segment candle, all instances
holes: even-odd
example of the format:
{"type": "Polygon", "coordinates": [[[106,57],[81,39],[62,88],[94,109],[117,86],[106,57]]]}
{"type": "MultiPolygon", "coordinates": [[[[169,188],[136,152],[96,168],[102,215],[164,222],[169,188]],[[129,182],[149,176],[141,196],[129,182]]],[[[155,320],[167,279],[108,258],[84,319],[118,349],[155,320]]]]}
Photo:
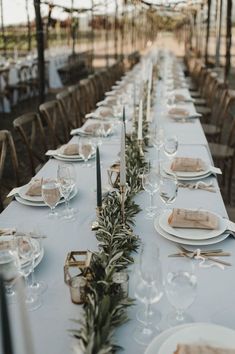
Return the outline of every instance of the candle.
{"type": "Polygon", "coordinates": [[[100,162],[100,158],[99,147],[97,147],[96,150],[96,168],[97,186],[97,207],[101,207],[102,205],[102,197],[101,180],[100,162]]]}
{"type": "Polygon", "coordinates": [[[151,91],[152,85],[152,60],[150,63],[149,76],[148,87],[148,91],[151,91]]]}
{"type": "Polygon", "coordinates": [[[9,354],[13,354],[12,340],[11,335],[9,317],[7,305],[5,290],[3,282],[3,280],[0,276],[0,296],[1,296],[0,300],[0,304],[1,324],[2,344],[3,353],[9,354]]]}
{"type": "Polygon", "coordinates": [[[123,117],[124,129],[126,133],[126,124],[125,111],[125,106],[123,106],[123,117]]]}
{"type": "Polygon", "coordinates": [[[148,90],[147,95],[147,100],[146,115],[146,120],[147,122],[151,122],[152,121],[152,117],[150,113],[150,108],[151,98],[151,94],[150,90],[148,90]]]}
{"type": "Polygon", "coordinates": [[[143,109],[142,100],[140,100],[139,105],[139,113],[138,128],[138,140],[142,140],[143,136],[142,135],[142,127],[143,113],[143,109]]]}
{"type": "Polygon", "coordinates": [[[126,184],[126,170],[125,153],[125,136],[124,125],[123,123],[121,134],[121,145],[120,162],[120,184],[121,186],[125,186],[126,184]]]}

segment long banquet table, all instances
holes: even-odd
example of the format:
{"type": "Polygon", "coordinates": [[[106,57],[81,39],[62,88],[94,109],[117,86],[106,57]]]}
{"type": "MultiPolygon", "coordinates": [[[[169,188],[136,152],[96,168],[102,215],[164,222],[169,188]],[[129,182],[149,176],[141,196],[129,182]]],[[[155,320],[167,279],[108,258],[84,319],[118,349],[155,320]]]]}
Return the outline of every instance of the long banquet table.
{"type": "MultiPolygon", "coordinates": [[[[40,264],[36,269],[37,279],[42,279],[48,284],[48,288],[43,297],[43,305],[37,310],[29,313],[31,327],[36,354],[62,354],[72,352],[72,340],[68,330],[76,327],[70,319],[82,319],[82,307],[71,303],[69,290],[64,281],[63,267],[67,253],[72,250],[97,250],[97,243],[94,233],[91,229],[91,223],[95,218],[96,192],[96,176],[94,168],[83,168],[82,163],[74,163],[76,169],[78,193],[71,201],[71,205],[78,209],[75,221],[67,222],[59,219],[54,221],[47,219],[48,208],[26,206],[14,201],[0,214],[0,226],[12,226],[31,230],[36,227],[48,237],[43,240],[44,256],[40,264]]],[[[225,251],[229,251],[233,254],[229,259],[234,265],[223,270],[213,267],[208,269],[197,267],[198,286],[196,300],[188,311],[197,322],[212,322],[216,320],[222,324],[235,328],[235,322],[232,316],[234,312],[227,311],[233,304],[235,296],[234,268],[235,260],[235,240],[229,237],[218,246],[225,251]],[[213,316],[218,312],[217,317],[213,316]]],[[[185,124],[177,123],[165,118],[164,123],[165,132],[177,134],[179,141],[179,152],[186,156],[201,157],[212,164],[209,148],[199,120],[197,119],[185,124]]],[[[202,190],[190,190],[186,188],[180,188],[174,206],[188,208],[201,208],[210,210],[222,216],[227,217],[226,211],[217,182],[215,177],[209,176],[209,180],[213,179],[217,191],[213,193],[202,190]]],[[[176,245],[162,237],[155,231],[152,220],[146,220],[144,208],[148,203],[148,195],[144,192],[140,192],[134,200],[144,209],[137,215],[135,231],[144,242],[157,241],[160,251],[160,255],[164,272],[166,268],[169,254],[176,252],[176,245]]],[[[136,313],[142,304],[136,300],[136,305],[129,308],[129,315],[131,320],[116,331],[116,340],[124,349],[123,353],[130,354],[144,353],[144,347],[136,343],[133,338],[133,332],[137,324],[136,313]]],[[[117,159],[120,148],[120,128],[113,136],[104,140],[100,148],[103,188],[108,185],[107,168],[117,159]]],[[[56,176],[56,171],[59,161],[51,158],[40,171],[37,176],[56,176]]],[[[160,325],[163,331],[166,327],[165,316],[172,309],[164,295],[160,302],[155,305],[161,312],[162,318],[160,325]]],[[[20,340],[20,332],[17,316],[16,305],[12,305],[11,309],[16,337],[20,340]]],[[[130,281],[129,286],[129,295],[134,297],[135,266],[129,268],[130,281]]],[[[161,102],[157,101],[154,107],[154,118],[160,116],[162,108],[161,102]]],[[[148,148],[148,155],[154,157],[156,153],[155,148],[148,148]]],[[[193,103],[188,103],[190,109],[194,110],[193,103]]],[[[156,201],[160,207],[161,201],[157,196],[156,201]]],[[[58,211],[62,210],[64,206],[60,204],[58,211]]],[[[74,142],[78,137],[72,137],[74,142]]],[[[95,160],[91,165],[95,166],[95,160]]],[[[138,260],[138,254],[134,257],[138,260]]]]}

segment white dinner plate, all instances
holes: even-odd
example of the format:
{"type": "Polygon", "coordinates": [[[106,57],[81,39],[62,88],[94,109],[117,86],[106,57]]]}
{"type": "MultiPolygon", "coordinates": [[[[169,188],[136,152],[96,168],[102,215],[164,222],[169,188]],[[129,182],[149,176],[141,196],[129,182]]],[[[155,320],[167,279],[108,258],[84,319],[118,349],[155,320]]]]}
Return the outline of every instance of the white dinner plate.
{"type": "Polygon", "coordinates": [[[27,200],[33,202],[40,202],[42,203],[43,201],[42,196],[31,196],[26,194],[30,186],[30,183],[24,185],[19,189],[18,193],[21,198],[25,200],[27,200]]]}
{"type": "Polygon", "coordinates": [[[191,180],[194,179],[203,178],[208,176],[208,174],[211,174],[211,171],[209,166],[207,164],[205,170],[201,171],[191,172],[186,172],[182,171],[178,172],[172,171],[170,167],[171,163],[168,163],[163,166],[164,171],[168,174],[172,174],[176,175],[178,179],[182,180],[183,179],[191,180]]]}
{"type": "MultiPolygon", "coordinates": [[[[58,154],[54,156],[57,159],[69,162],[84,162],[83,158],[79,155],[66,155],[58,153],[58,154]]],[[[88,160],[93,159],[96,155],[96,154],[94,151],[89,158],[88,160]]]]}
{"type": "Polygon", "coordinates": [[[146,349],[144,354],[158,354],[158,351],[163,343],[173,334],[184,328],[191,326],[190,324],[183,324],[185,325],[181,325],[174,327],[170,328],[161,333],[156,337],[155,337],[146,349]]]}
{"type": "Polygon", "coordinates": [[[211,238],[212,239],[200,240],[190,240],[176,237],[166,232],[160,227],[158,222],[158,218],[157,217],[154,221],[154,226],[156,231],[162,236],[166,239],[179,244],[197,246],[201,246],[215,244],[220,242],[226,239],[229,235],[229,233],[225,233],[217,237],[211,238]]]}
{"type": "Polygon", "coordinates": [[[183,328],[170,336],[161,346],[158,352],[158,354],[174,353],[179,343],[190,344],[196,344],[209,345],[214,347],[230,349],[235,349],[235,331],[229,328],[213,324],[207,323],[195,323],[195,324],[185,328],[183,328]]]}
{"type": "MultiPolygon", "coordinates": [[[[32,201],[25,199],[18,195],[15,195],[15,199],[20,203],[24,205],[30,206],[43,207],[49,207],[42,201],[32,201]]],[[[76,188],[72,193],[69,199],[69,200],[71,199],[77,194],[78,190],[76,188]]],[[[61,198],[58,204],[64,203],[64,198],[61,198]]]]}
{"type": "MultiPolygon", "coordinates": [[[[217,237],[224,233],[227,228],[227,220],[223,218],[219,215],[215,213],[211,212],[210,213],[214,215],[218,218],[218,229],[210,230],[206,229],[186,228],[176,228],[169,225],[168,221],[169,217],[172,212],[172,210],[167,210],[167,211],[161,214],[159,218],[159,224],[162,229],[166,232],[176,237],[185,239],[194,240],[207,240],[212,238],[217,237]]],[[[207,210],[200,210],[201,212],[205,212],[207,210]]],[[[187,209],[190,210],[195,211],[192,209],[187,209]]]]}

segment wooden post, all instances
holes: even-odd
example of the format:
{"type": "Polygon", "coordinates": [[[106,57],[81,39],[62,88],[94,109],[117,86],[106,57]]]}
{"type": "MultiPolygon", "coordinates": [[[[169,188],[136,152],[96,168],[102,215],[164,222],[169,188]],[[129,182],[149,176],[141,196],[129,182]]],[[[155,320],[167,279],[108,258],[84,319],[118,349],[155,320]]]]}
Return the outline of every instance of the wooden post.
{"type": "Polygon", "coordinates": [[[227,83],[229,74],[230,73],[231,59],[231,51],[232,33],[232,22],[231,18],[232,12],[232,0],[227,0],[227,14],[226,33],[226,59],[224,75],[224,82],[227,83]]]}
{"type": "Polygon", "coordinates": [[[115,0],[115,15],[114,32],[114,40],[115,56],[115,60],[119,59],[118,58],[118,0],[115,0]]]}
{"type": "Polygon", "coordinates": [[[207,3],[208,8],[207,9],[207,27],[206,36],[205,53],[205,63],[207,67],[208,64],[208,48],[209,44],[210,30],[210,21],[211,5],[211,0],[208,0],[207,3]]]}
{"type": "Polygon", "coordinates": [[[28,50],[30,53],[31,49],[31,27],[29,14],[28,1],[29,0],[26,0],[25,5],[27,17],[27,33],[28,37],[27,35],[28,39],[27,37],[28,41],[28,50]]]}
{"type": "Polygon", "coordinates": [[[121,51],[122,61],[124,58],[124,40],[125,24],[125,0],[123,0],[122,5],[122,18],[121,33],[121,51]]]}
{"type": "Polygon", "coordinates": [[[41,15],[40,2],[42,1],[38,0],[34,0],[35,15],[36,23],[36,33],[37,43],[38,63],[38,67],[39,87],[39,102],[40,104],[44,102],[45,100],[45,71],[44,50],[44,40],[43,25],[41,15]]]}
{"type": "Polygon", "coordinates": [[[215,62],[215,66],[218,67],[219,67],[220,63],[220,53],[221,35],[222,15],[222,10],[223,0],[217,0],[217,10],[216,27],[216,49],[215,62]]]}
{"type": "Polygon", "coordinates": [[[106,0],[105,3],[106,14],[105,19],[105,50],[106,54],[105,52],[106,62],[106,67],[109,67],[109,31],[108,33],[109,29],[109,25],[108,8],[108,0],[106,0]]]}
{"type": "Polygon", "coordinates": [[[94,30],[95,32],[94,13],[94,0],[92,0],[91,5],[91,68],[93,72],[93,67],[94,51],[94,43],[95,35],[94,30]]]}
{"type": "Polygon", "coordinates": [[[4,55],[6,58],[7,52],[7,41],[5,31],[4,22],[3,7],[3,0],[0,0],[1,14],[1,27],[2,31],[3,45],[4,55]]]}

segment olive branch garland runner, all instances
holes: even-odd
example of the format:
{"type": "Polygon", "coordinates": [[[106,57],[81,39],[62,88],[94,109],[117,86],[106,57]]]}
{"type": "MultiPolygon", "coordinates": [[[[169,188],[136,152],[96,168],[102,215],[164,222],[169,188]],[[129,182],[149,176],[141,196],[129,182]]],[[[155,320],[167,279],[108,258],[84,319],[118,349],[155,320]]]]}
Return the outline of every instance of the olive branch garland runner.
{"type": "Polygon", "coordinates": [[[115,351],[121,348],[115,344],[113,338],[115,327],[119,326],[129,320],[126,311],[127,307],[133,304],[133,298],[125,297],[121,289],[115,285],[112,279],[114,273],[125,269],[134,262],[131,253],[137,251],[140,241],[138,236],[133,233],[134,217],[141,209],[132,199],[142,188],[139,176],[139,172],[146,164],[141,154],[136,136],[126,136],[126,165],[128,189],[125,202],[125,225],[122,224],[121,207],[121,196],[119,192],[115,190],[108,194],[103,200],[103,207],[101,213],[98,218],[99,228],[96,235],[99,245],[99,252],[93,254],[91,265],[91,271],[93,275],[87,286],[87,300],[84,306],[85,315],[83,320],[75,320],[74,322],[80,325],[80,329],[71,331],[73,335],[77,340],[78,348],[78,353],[93,354],[105,354],[117,352],[115,351]]]}

